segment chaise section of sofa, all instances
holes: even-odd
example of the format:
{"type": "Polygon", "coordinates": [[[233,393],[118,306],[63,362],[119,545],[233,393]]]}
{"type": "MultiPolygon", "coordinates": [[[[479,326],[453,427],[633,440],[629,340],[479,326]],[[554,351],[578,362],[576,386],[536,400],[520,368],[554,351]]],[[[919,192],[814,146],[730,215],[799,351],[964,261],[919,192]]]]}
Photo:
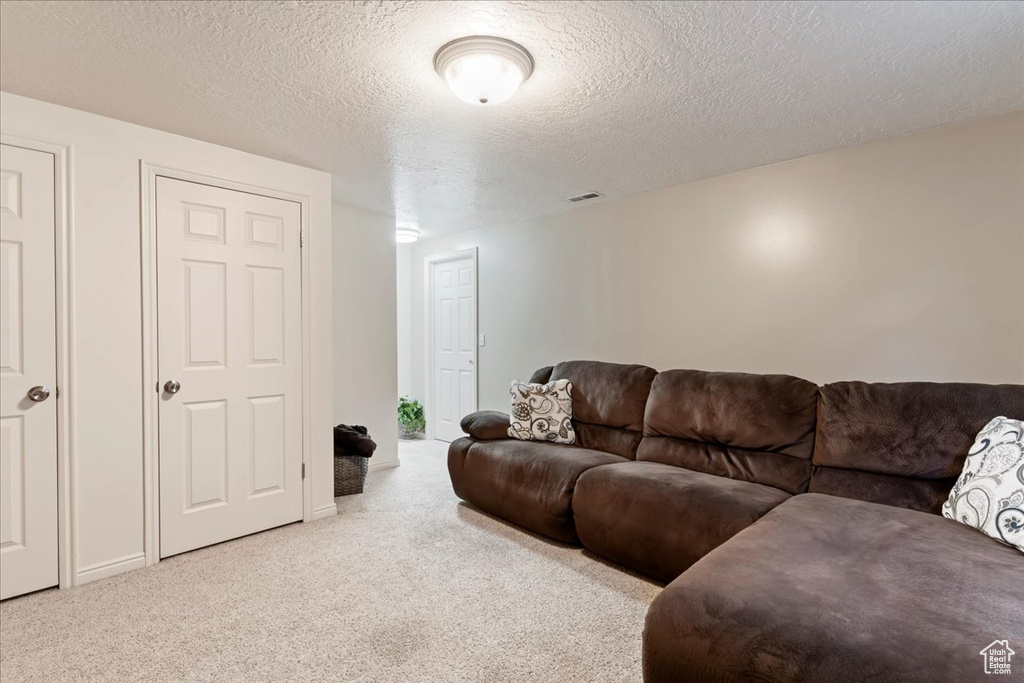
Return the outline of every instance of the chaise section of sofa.
{"type": "Polygon", "coordinates": [[[967,527],[937,515],[858,500],[810,493],[786,501],[687,570],[657,597],[648,612],[644,634],[643,665],[645,683],[783,682],[832,683],[843,681],[881,681],[920,682],[985,680],[978,651],[997,638],[1024,644],[1024,599],[1021,592],[1024,562],[1019,552],[967,527]]]}
{"type": "Polygon", "coordinates": [[[643,437],[635,461],[590,469],[579,478],[573,502],[577,531],[584,546],[593,552],[639,572],[667,582],[722,543],[795,494],[806,491],[810,475],[818,386],[797,377],[674,370],[660,373],[654,379],[645,410],[643,437]]]}
{"type": "Polygon", "coordinates": [[[995,415],[1024,415],[1024,385],[872,384],[845,382],[821,387],[810,490],[786,501],[692,566],[655,598],[645,623],[643,660],[645,683],[688,681],[809,681],[879,680],[888,681],[983,680],[978,651],[996,638],[1024,643],[1024,556],[976,530],[936,515],[979,430],[995,415]]]}
{"type": "Polygon", "coordinates": [[[534,383],[567,378],[573,382],[574,425],[578,442],[573,446],[512,439],[500,432],[501,413],[483,412],[467,416],[462,427],[471,435],[451,443],[448,456],[449,473],[456,495],[479,508],[525,528],[562,542],[578,543],[572,506],[573,494],[580,475],[594,467],[625,462],[633,458],[642,435],[643,413],[652,380],[657,373],[653,369],[638,365],[623,365],[590,361],[570,361],[536,371],[531,379],[534,383]]]}

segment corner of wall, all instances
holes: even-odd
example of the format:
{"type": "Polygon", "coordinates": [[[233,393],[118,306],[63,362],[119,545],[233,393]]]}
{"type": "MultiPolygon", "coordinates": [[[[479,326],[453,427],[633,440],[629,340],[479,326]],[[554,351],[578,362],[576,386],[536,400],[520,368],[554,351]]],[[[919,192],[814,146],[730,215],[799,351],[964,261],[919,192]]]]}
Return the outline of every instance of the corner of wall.
{"type": "Polygon", "coordinates": [[[363,424],[379,446],[370,465],[371,471],[398,466],[397,441],[398,357],[396,245],[394,239],[394,218],[381,214],[336,204],[333,211],[334,248],[333,253],[334,283],[334,418],[336,423],[363,424]]]}

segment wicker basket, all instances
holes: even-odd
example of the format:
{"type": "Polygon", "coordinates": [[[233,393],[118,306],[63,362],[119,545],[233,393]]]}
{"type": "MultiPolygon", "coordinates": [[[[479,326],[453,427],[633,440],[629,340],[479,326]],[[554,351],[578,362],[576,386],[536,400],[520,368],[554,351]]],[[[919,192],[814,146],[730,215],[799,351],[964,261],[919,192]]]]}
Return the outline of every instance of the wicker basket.
{"type": "Polygon", "coordinates": [[[335,453],[334,460],[334,497],[362,493],[368,469],[368,458],[360,456],[340,455],[335,453]]]}

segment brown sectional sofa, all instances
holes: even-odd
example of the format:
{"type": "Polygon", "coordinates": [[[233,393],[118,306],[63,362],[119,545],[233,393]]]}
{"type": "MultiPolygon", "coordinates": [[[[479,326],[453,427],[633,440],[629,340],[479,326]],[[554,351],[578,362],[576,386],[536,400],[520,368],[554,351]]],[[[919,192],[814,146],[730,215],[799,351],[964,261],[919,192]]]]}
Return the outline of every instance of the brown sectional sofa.
{"type": "Polygon", "coordinates": [[[841,382],[820,387],[795,377],[676,370],[659,373],[644,366],[571,361],[537,371],[530,381],[569,378],[573,383],[575,446],[518,441],[507,438],[508,415],[500,412],[478,412],[462,421],[468,436],[450,444],[448,466],[456,495],[486,511],[561,542],[578,543],[599,555],[669,584],[650,607],[644,632],[643,678],[649,683],[676,681],[932,681],[982,678],[979,650],[996,638],[1024,647],[1024,557],[1018,552],[938,514],[977,432],[994,416],[1024,417],[1024,385],[841,382]]]}

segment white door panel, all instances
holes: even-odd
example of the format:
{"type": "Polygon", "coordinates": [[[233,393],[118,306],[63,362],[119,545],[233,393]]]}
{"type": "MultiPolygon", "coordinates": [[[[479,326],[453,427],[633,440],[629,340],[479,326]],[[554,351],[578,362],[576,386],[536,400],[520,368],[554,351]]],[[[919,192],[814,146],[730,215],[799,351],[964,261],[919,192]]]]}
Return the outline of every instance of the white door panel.
{"type": "Polygon", "coordinates": [[[57,450],[54,165],[53,154],[4,145],[0,149],[0,599],[52,586],[58,583],[57,542],[57,450]],[[37,402],[28,397],[33,387],[45,387],[51,394],[36,393],[37,402]]]}
{"type": "Polygon", "coordinates": [[[302,517],[300,208],[297,203],[161,177],[157,181],[158,318],[160,483],[160,549],[163,557],[298,520],[302,517]],[[163,389],[169,380],[181,384],[176,394],[163,389]]]}
{"type": "Polygon", "coordinates": [[[457,260],[432,263],[433,292],[434,376],[433,419],[436,439],[451,441],[463,436],[459,424],[462,417],[477,410],[476,385],[477,304],[476,299],[476,260],[470,257],[457,260]]]}

